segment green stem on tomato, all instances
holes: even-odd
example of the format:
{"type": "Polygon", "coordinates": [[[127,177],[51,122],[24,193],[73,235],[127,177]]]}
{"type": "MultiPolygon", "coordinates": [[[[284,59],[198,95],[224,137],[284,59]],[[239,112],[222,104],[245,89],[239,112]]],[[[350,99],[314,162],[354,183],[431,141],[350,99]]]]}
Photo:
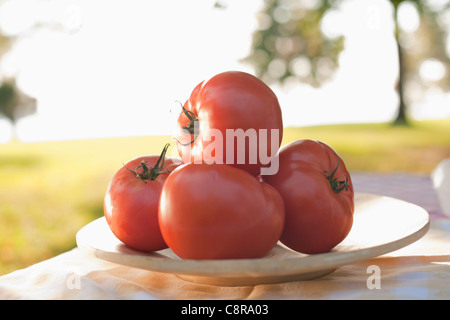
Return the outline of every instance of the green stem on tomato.
{"type": "Polygon", "coordinates": [[[337,159],[337,165],[333,172],[331,174],[327,171],[323,172],[328,175],[327,178],[334,193],[338,193],[345,189],[346,190],[348,191],[348,179],[347,175],[345,181],[340,180],[342,181],[337,180],[334,176],[338,169],[339,165],[339,156],[337,159]]]}
{"type": "Polygon", "coordinates": [[[163,170],[164,164],[165,159],[168,148],[170,145],[168,142],[164,147],[159,158],[158,159],[154,167],[148,167],[147,165],[147,161],[142,160],[140,165],[136,167],[134,171],[130,169],[125,166],[125,168],[131,172],[136,175],[136,177],[145,182],[146,184],[146,180],[155,180],[161,173],[170,172],[169,170],[163,170]],[[142,172],[138,172],[138,168],[142,168],[142,172]]]}
{"type": "Polygon", "coordinates": [[[182,110],[182,111],[189,120],[189,121],[186,126],[183,126],[182,129],[187,131],[189,134],[194,135],[193,139],[189,142],[187,143],[183,143],[179,141],[179,140],[175,138],[176,141],[180,144],[184,146],[185,146],[189,145],[193,143],[197,137],[199,132],[198,125],[198,116],[194,113],[188,110],[182,105],[181,104],[182,110]]]}

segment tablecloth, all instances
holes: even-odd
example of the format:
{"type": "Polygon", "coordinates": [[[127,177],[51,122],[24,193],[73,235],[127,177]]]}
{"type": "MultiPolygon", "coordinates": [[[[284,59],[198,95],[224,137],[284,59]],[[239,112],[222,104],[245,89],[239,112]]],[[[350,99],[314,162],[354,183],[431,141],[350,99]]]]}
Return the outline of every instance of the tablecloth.
{"type": "Polygon", "coordinates": [[[352,173],[355,191],[385,195],[408,201],[421,206],[429,212],[431,223],[429,232],[418,241],[406,247],[382,256],[358,263],[344,266],[325,276],[312,280],[263,285],[234,287],[199,284],[184,280],[175,275],[155,272],[125,266],[101,260],[83,252],[76,248],[50,259],[0,277],[0,299],[193,299],[229,300],[240,299],[276,299],[280,300],[301,299],[450,299],[450,218],[444,214],[435,191],[430,176],[394,174],[352,173]]]}

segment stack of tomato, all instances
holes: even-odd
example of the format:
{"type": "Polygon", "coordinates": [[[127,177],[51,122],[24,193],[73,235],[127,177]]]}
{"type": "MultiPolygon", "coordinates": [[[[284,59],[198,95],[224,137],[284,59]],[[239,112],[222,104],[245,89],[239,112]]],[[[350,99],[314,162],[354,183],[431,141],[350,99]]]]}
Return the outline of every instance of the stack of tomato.
{"type": "Polygon", "coordinates": [[[252,75],[241,72],[225,72],[197,85],[182,108],[178,120],[180,132],[177,138],[177,149],[181,159],[167,157],[167,144],[160,155],[141,156],[129,161],[115,175],[110,183],[105,197],[104,210],[107,223],[116,237],[130,247],[145,251],[156,251],[169,247],[182,259],[236,259],[264,257],[279,241],[293,250],[309,254],[328,252],[346,237],[352,227],[354,206],[354,194],[350,175],[338,154],[328,145],[319,141],[306,139],[294,141],[278,149],[282,139],[283,128],[281,111],[277,97],[267,85],[252,75]],[[255,143],[249,133],[247,144],[236,142],[236,132],[260,133],[255,143]],[[275,161],[276,165],[270,174],[261,174],[261,169],[270,167],[275,161]],[[263,156],[272,155],[271,161],[263,160],[263,156]],[[273,138],[278,141],[274,149],[273,138]]]}

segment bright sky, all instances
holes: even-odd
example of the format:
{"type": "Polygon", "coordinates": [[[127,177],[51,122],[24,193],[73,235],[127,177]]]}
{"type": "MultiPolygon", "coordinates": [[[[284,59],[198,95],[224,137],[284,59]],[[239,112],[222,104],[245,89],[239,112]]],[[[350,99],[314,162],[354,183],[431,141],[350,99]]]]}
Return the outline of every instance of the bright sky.
{"type": "MultiPolygon", "coordinates": [[[[23,119],[18,124],[18,136],[23,141],[33,141],[158,134],[172,134],[179,109],[178,101],[185,101],[194,87],[201,81],[227,69],[254,72],[250,67],[239,63],[239,59],[247,55],[250,48],[252,33],[257,24],[255,14],[262,4],[261,0],[226,0],[226,10],[213,9],[214,1],[194,0],[190,1],[180,0],[153,1],[143,0],[63,0],[42,2],[36,7],[36,0],[14,0],[6,3],[0,13],[0,26],[4,31],[14,33],[27,28],[33,18],[56,19],[63,22],[65,28],[75,31],[70,34],[51,31],[41,31],[22,40],[4,60],[1,66],[4,73],[19,73],[19,83],[24,90],[38,99],[38,113],[23,119]]],[[[340,12],[330,15],[324,30],[330,33],[342,32],[347,38],[340,62],[341,66],[333,81],[320,89],[313,89],[305,85],[298,85],[287,91],[272,86],[281,103],[285,126],[296,126],[326,123],[378,121],[392,120],[397,103],[394,87],[397,69],[390,8],[387,2],[376,0],[352,0],[340,12]]],[[[422,117],[450,116],[450,99],[437,93],[428,99],[435,99],[434,108],[427,107],[428,114],[415,113],[422,117]]],[[[9,125],[0,119],[0,142],[9,140],[9,125]]]]}

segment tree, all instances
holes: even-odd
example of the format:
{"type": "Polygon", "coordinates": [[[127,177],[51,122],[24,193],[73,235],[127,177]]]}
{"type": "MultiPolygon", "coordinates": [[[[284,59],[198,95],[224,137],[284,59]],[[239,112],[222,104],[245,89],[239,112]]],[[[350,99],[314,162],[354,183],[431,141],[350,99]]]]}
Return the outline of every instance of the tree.
{"type": "Polygon", "coordinates": [[[426,1],[412,0],[408,1],[404,0],[391,0],[393,7],[393,15],[395,26],[394,35],[396,42],[399,67],[399,74],[396,87],[399,97],[399,105],[397,115],[394,121],[394,125],[399,125],[408,124],[407,115],[407,103],[406,99],[408,84],[414,83],[417,84],[416,89],[423,91],[431,87],[439,87],[445,90],[450,89],[450,60],[446,51],[446,42],[449,25],[448,24],[448,16],[450,13],[450,1],[426,1]],[[418,29],[414,32],[409,32],[402,30],[399,19],[400,9],[407,4],[414,6],[420,19],[420,24],[418,29]],[[443,70],[443,74],[442,78],[428,79],[420,76],[420,69],[426,63],[432,61],[443,70]]]}
{"type": "Polygon", "coordinates": [[[5,80],[0,86],[0,115],[2,115],[8,119],[11,122],[13,130],[13,138],[16,138],[15,129],[17,121],[21,118],[36,112],[36,100],[22,92],[17,86],[14,78],[5,80]]]}
{"type": "MultiPolygon", "coordinates": [[[[312,1],[290,0],[265,0],[264,5],[258,16],[259,28],[254,32],[250,55],[243,60],[251,63],[254,67],[257,75],[268,82],[284,83],[293,77],[314,86],[319,86],[330,79],[338,67],[338,57],[344,46],[344,37],[329,38],[322,32],[321,25],[326,15],[339,7],[345,0],[318,0],[312,1]]],[[[393,32],[397,45],[397,57],[399,65],[399,73],[396,88],[399,99],[398,112],[393,124],[408,124],[407,115],[407,106],[408,102],[406,91],[412,82],[416,91],[438,86],[445,89],[450,87],[450,61],[446,51],[445,43],[447,35],[446,25],[450,11],[450,1],[391,0],[395,28],[393,32]],[[399,14],[402,7],[407,4],[414,7],[420,19],[419,27],[414,33],[402,30],[399,20],[399,14]],[[420,76],[419,68],[429,61],[436,63],[445,71],[440,79],[425,79],[420,76]]]]}
{"type": "Polygon", "coordinates": [[[0,30],[0,61],[4,54],[5,54],[8,52],[12,45],[13,39],[13,37],[2,34],[1,29],[0,30]]]}
{"type": "MultiPolygon", "coordinates": [[[[4,117],[10,121],[12,125],[13,135],[13,139],[16,138],[16,125],[18,120],[23,117],[32,114],[36,112],[36,106],[37,104],[35,99],[29,96],[20,90],[16,84],[16,77],[6,76],[3,74],[3,70],[0,69],[0,117],[4,117]]],[[[17,37],[13,35],[8,35],[3,33],[0,27],[0,62],[5,54],[9,52],[17,39],[17,37]]],[[[2,1],[0,1],[0,10],[1,8],[2,1]]]]}
{"type": "Polygon", "coordinates": [[[278,82],[283,83],[291,77],[297,78],[303,82],[317,86],[328,80],[338,66],[338,57],[343,48],[344,40],[343,36],[332,39],[325,37],[321,30],[321,22],[327,12],[338,6],[341,1],[318,1],[314,4],[306,6],[300,1],[265,0],[263,9],[258,15],[259,28],[253,34],[252,49],[250,55],[243,60],[251,63],[255,69],[257,75],[267,82],[278,82]]]}
{"type": "MultiPolygon", "coordinates": [[[[15,128],[17,121],[21,118],[36,112],[37,101],[22,91],[16,83],[16,75],[5,75],[2,69],[0,69],[0,117],[4,117],[11,122],[13,130],[13,138],[15,138],[15,128]]],[[[70,34],[77,32],[81,25],[76,16],[77,12],[70,12],[68,9],[67,16],[58,17],[46,16],[44,19],[38,15],[32,16],[32,20],[28,28],[22,30],[17,34],[6,34],[0,27],[0,63],[5,54],[10,53],[16,42],[33,34],[33,33],[45,28],[56,31],[64,32],[70,34]],[[70,16],[72,13],[74,16],[70,16]]],[[[46,0],[36,0],[36,3],[40,4],[53,5],[46,0]]],[[[9,2],[0,0],[0,12],[3,8],[3,5],[9,2]]],[[[27,8],[21,8],[21,10],[27,10],[27,8]]]]}

